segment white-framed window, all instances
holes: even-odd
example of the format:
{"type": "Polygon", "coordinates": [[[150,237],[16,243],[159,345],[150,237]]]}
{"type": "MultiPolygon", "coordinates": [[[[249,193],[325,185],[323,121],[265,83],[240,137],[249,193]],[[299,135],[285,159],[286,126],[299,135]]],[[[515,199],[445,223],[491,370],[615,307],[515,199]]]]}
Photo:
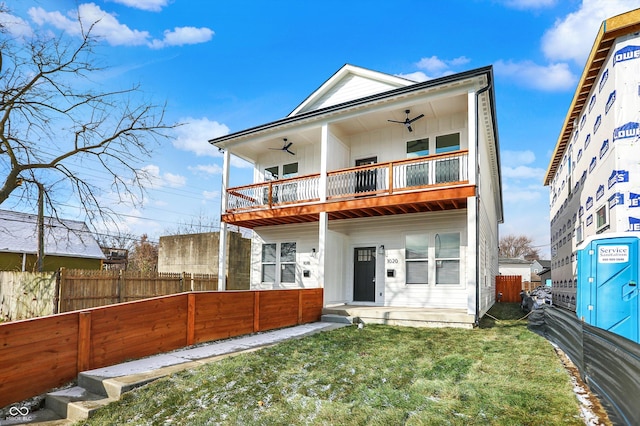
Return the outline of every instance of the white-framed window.
{"type": "Polygon", "coordinates": [[[277,246],[274,242],[269,244],[262,244],[262,259],[261,278],[261,282],[266,283],[275,283],[276,279],[276,248],[277,246]]]}
{"type": "MultiPolygon", "coordinates": [[[[292,202],[297,200],[297,182],[285,182],[283,183],[275,183],[272,185],[271,202],[273,204],[284,202],[292,202]]],[[[275,181],[281,179],[292,178],[298,176],[298,162],[285,164],[265,168],[264,177],[265,182],[275,181]]],[[[269,204],[269,193],[266,187],[263,194],[264,200],[264,204],[269,204]]]]}
{"type": "Polygon", "coordinates": [[[608,209],[606,204],[596,210],[596,230],[599,231],[603,230],[608,227],[609,221],[608,209]]]}
{"type": "Polygon", "coordinates": [[[460,133],[453,133],[444,135],[436,136],[436,153],[443,153],[447,152],[456,151],[460,149],[460,133]]]}
{"type": "MultiPolygon", "coordinates": [[[[459,158],[446,158],[441,160],[437,160],[435,166],[435,183],[455,182],[460,180],[460,162],[459,158]]],[[[460,149],[460,132],[451,134],[436,136],[436,154],[456,151],[460,149]]]]}
{"type": "Polygon", "coordinates": [[[286,283],[295,283],[296,257],[296,242],[288,242],[286,243],[281,243],[280,248],[280,262],[281,274],[280,281],[286,283]]]}
{"type": "Polygon", "coordinates": [[[296,269],[296,242],[283,242],[281,243],[266,243],[262,244],[261,267],[261,283],[296,283],[295,273],[296,269]]]}
{"type": "Polygon", "coordinates": [[[460,284],[460,232],[452,232],[450,233],[440,233],[435,235],[435,251],[436,273],[436,285],[460,284]]]}
{"type": "Polygon", "coordinates": [[[422,139],[407,141],[406,144],[407,158],[414,158],[429,155],[429,138],[424,138],[422,139]]]}
{"type": "Polygon", "coordinates": [[[583,225],[581,221],[576,228],[575,230],[576,242],[577,244],[581,243],[584,239],[583,225]]]}
{"type": "Polygon", "coordinates": [[[406,284],[428,284],[428,274],[429,270],[428,253],[428,249],[429,245],[428,240],[428,234],[413,234],[405,236],[405,257],[406,279],[406,284]]]}

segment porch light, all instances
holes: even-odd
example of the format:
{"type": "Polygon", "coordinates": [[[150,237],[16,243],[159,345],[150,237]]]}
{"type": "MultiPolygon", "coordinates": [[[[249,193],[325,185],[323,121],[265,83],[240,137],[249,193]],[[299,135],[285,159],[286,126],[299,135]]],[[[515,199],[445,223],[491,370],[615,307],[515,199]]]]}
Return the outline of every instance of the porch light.
{"type": "Polygon", "coordinates": [[[382,254],[381,255],[385,253],[385,249],[384,245],[380,245],[378,249],[378,254],[382,254]]]}
{"type": "Polygon", "coordinates": [[[316,256],[316,249],[314,248],[312,248],[311,253],[311,257],[315,258],[316,256]]]}

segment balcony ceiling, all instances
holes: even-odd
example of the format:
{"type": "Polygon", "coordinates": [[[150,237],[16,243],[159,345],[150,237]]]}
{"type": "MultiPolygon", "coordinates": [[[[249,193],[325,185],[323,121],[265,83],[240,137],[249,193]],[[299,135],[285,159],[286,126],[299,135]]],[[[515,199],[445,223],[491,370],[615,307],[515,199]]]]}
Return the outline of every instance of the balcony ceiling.
{"type": "MultiPolygon", "coordinates": [[[[270,151],[270,148],[278,148],[283,146],[283,137],[294,143],[292,148],[294,152],[307,145],[319,144],[321,136],[321,125],[329,120],[332,132],[340,137],[343,143],[349,145],[349,136],[385,129],[397,129],[401,124],[387,122],[390,119],[404,122],[406,109],[410,110],[410,119],[424,113],[425,117],[415,122],[412,126],[417,137],[427,132],[432,120],[450,116],[467,110],[467,98],[466,93],[453,96],[446,96],[422,102],[406,103],[397,102],[392,105],[381,107],[374,105],[358,111],[352,111],[343,117],[338,112],[334,118],[319,119],[314,123],[309,123],[287,126],[280,126],[273,129],[268,135],[250,140],[234,146],[234,153],[251,162],[270,151]]],[[[283,152],[281,155],[290,155],[283,152]]]]}

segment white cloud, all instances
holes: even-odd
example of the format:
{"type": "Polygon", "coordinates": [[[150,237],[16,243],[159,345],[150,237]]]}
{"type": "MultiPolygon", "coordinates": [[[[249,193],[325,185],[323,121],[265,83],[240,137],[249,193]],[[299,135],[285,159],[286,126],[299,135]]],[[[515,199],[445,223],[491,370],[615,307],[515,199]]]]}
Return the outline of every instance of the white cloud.
{"type": "MultiPolygon", "coordinates": [[[[115,16],[104,11],[98,6],[92,3],[80,4],[77,11],[74,10],[67,12],[67,17],[57,11],[53,12],[47,12],[43,8],[37,7],[30,8],[28,12],[32,20],[39,25],[49,24],[72,35],[80,36],[82,29],[77,18],[79,16],[84,25],[89,25],[94,24],[92,34],[103,39],[112,46],[118,46],[125,45],[129,46],[142,45],[146,44],[150,36],[148,32],[144,31],[132,30],[127,26],[118,22],[115,16]]],[[[88,29],[85,27],[84,32],[88,29]]]]}
{"type": "Polygon", "coordinates": [[[438,72],[444,69],[448,68],[448,65],[442,60],[435,56],[427,58],[422,58],[416,65],[419,69],[423,69],[429,72],[438,72]]]}
{"type": "Polygon", "coordinates": [[[209,144],[208,140],[229,134],[229,129],[226,125],[210,120],[206,117],[198,119],[188,117],[180,120],[184,125],[180,126],[175,129],[176,137],[173,141],[173,145],[178,149],[195,153],[198,156],[205,156],[220,157],[221,155],[215,147],[209,144]]]}
{"type": "Polygon", "coordinates": [[[397,77],[400,77],[409,80],[417,82],[423,82],[432,79],[432,77],[427,76],[424,72],[420,71],[415,72],[407,74],[396,74],[397,77]]]}
{"type": "Polygon", "coordinates": [[[169,0],[111,0],[117,3],[130,7],[148,11],[160,11],[164,7],[168,5],[169,0]]]}
{"type": "MultiPolygon", "coordinates": [[[[503,184],[503,198],[506,203],[516,204],[517,207],[521,207],[518,203],[525,201],[543,201],[547,195],[547,190],[540,185],[515,185],[503,184]]],[[[537,215],[538,211],[534,214],[537,215]]]]}
{"type": "Polygon", "coordinates": [[[583,0],[580,9],[555,22],[554,27],[545,33],[542,39],[542,49],[547,58],[554,61],[571,60],[581,67],[585,63],[596,35],[603,21],[608,18],[638,7],[638,0],[583,0]]]}
{"type": "Polygon", "coordinates": [[[30,37],[34,34],[28,22],[21,18],[7,13],[0,13],[0,28],[4,28],[12,37],[21,38],[25,38],[30,37]]]}
{"type": "Polygon", "coordinates": [[[223,170],[218,164],[209,164],[207,165],[188,166],[188,170],[189,170],[195,173],[201,173],[213,175],[217,175],[222,174],[223,170]]]}
{"type": "Polygon", "coordinates": [[[203,197],[205,200],[209,200],[218,199],[220,195],[220,192],[218,191],[203,191],[202,193],[203,197]]]}
{"type": "Polygon", "coordinates": [[[143,182],[148,189],[158,189],[164,187],[178,188],[186,186],[186,178],[180,175],[169,173],[162,174],[159,167],[155,165],[148,165],[142,168],[146,175],[146,182],[143,182]]]}
{"type": "Polygon", "coordinates": [[[253,164],[246,161],[238,157],[231,155],[230,160],[231,166],[238,168],[245,169],[251,169],[254,167],[253,164]]]}
{"type": "MultiPolygon", "coordinates": [[[[132,29],[118,21],[116,15],[108,13],[93,3],[84,3],[79,5],[77,10],[70,10],[64,15],[59,11],[49,12],[40,7],[31,7],[28,12],[32,20],[39,25],[49,24],[72,35],[79,36],[83,30],[78,20],[78,15],[84,26],[85,33],[88,25],[93,25],[92,34],[104,40],[112,46],[136,46],[145,45],[155,49],[171,46],[179,46],[207,42],[213,37],[214,33],[210,28],[177,27],[172,30],[165,30],[163,39],[150,41],[151,37],[150,32],[132,29]]],[[[147,0],[141,4],[148,6],[154,5],[159,7],[164,2],[147,0]]]]}
{"type": "Polygon", "coordinates": [[[518,83],[523,86],[544,91],[562,91],[574,88],[577,78],[571,71],[567,63],[550,64],[546,66],[538,65],[530,61],[516,62],[499,60],[494,64],[494,68],[497,75],[508,78],[518,83]]]}
{"type": "Polygon", "coordinates": [[[535,160],[535,154],[531,150],[517,151],[505,150],[501,152],[501,164],[505,165],[506,164],[532,164],[535,160]]]}
{"type": "Polygon", "coordinates": [[[186,184],[186,178],[183,176],[175,174],[170,173],[167,173],[163,174],[163,179],[167,186],[175,188],[179,188],[185,186],[186,184]]]}
{"type": "Polygon", "coordinates": [[[537,9],[554,6],[557,2],[557,0],[505,0],[504,3],[506,6],[518,9],[537,9]]]}
{"type": "Polygon", "coordinates": [[[154,40],[149,46],[153,48],[162,48],[168,46],[180,46],[188,44],[195,44],[207,42],[213,37],[214,33],[211,29],[204,27],[200,28],[190,27],[176,27],[173,31],[167,30],[164,31],[164,36],[163,40],[154,40]]]}
{"type": "Polygon", "coordinates": [[[469,63],[471,59],[462,56],[452,59],[441,59],[436,56],[432,56],[427,58],[423,58],[415,65],[418,69],[427,71],[428,73],[432,73],[438,76],[448,75],[454,73],[451,69],[469,63]]]}
{"type": "Polygon", "coordinates": [[[513,167],[502,165],[502,174],[504,178],[517,179],[517,180],[524,179],[533,179],[542,182],[544,175],[546,171],[541,168],[525,166],[522,165],[513,167]]]}

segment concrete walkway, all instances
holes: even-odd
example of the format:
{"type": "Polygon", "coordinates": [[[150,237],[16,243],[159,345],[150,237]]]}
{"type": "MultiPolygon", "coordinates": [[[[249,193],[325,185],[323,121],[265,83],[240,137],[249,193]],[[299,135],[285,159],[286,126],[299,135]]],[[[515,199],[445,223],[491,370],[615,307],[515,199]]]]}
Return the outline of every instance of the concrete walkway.
{"type": "Polygon", "coordinates": [[[79,420],[88,418],[95,410],[119,399],[123,393],[176,372],[197,367],[208,363],[215,362],[226,357],[257,350],[287,340],[301,338],[308,335],[349,325],[343,323],[317,322],[220,341],[215,341],[116,365],[82,372],[78,375],[78,385],[46,394],[44,409],[28,412],[25,405],[16,404],[12,414],[0,420],[0,426],[27,424],[38,424],[44,426],[54,426],[69,425],[79,420]]]}

